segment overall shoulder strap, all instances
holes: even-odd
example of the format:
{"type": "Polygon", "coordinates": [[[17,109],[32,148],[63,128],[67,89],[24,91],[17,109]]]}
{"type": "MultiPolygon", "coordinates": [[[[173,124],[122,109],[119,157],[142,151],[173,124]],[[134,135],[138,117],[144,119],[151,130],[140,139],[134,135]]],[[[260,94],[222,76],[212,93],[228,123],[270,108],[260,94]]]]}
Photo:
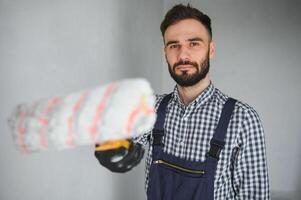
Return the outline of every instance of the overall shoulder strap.
{"type": "Polygon", "coordinates": [[[227,130],[229,123],[231,117],[235,106],[236,100],[232,98],[228,98],[223,107],[221,115],[217,126],[214,133],[213,137],[210,142],[210,149],[207,155],[213,157],[217,159],[219,159],[219,155],[221,151],[224,147],[225,143],[225,140],[224,142],[226,136],[227,130]]]}
{"type": "Polygon", "coordinates": [[[152,132],[154,140],[153,143],[153,145],[162,145],[162,140],[164,133],[164,125],[166,113],[166,109],[169,102],[172,96],[172,93],[171,93],[167,95],[161,100],[161,101],[156,113],[157,113],[157,118],[152,132]]]}

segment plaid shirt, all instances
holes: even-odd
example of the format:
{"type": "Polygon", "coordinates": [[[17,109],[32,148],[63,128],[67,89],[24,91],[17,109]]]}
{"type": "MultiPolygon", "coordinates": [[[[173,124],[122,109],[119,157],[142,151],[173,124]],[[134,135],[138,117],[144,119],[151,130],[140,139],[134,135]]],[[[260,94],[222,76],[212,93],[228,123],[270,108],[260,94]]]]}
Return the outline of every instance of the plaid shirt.
{"type": "MultiPolygon", "coordinates": [[[[238,101],[236,104],[230,121],[225,140],[225,147],[221,153],[216,172],[214,184],[214,200],[236,199],[257,200],[263,200],[270,199],[268,173],[267,168],[264,133],[263,128],[260,120],[255,110],[248,105],[238,101]]],[[[172,98],[168,105],[164,128],[165,128],[165,134],[163,139],[164,147],[164,152],[184,159],[203,162],[205,159],[205,154],[209,151],[210,141],[213,135],[219,119],[223,106],[228,97],[214,87],[212,82],[196,99],[187,106],[181,102],[176,86],[172,98]]],[[[149,169],[152,159],[152,146],[150,145],[146,161],[146,174],[145,186],[147,190],[149,169]]],[[[149,133],[134,139],[145,146],[148,142],[147,137],[149,133]]],[[[156,109],[164,96],[157,96],[156,109]]]]}

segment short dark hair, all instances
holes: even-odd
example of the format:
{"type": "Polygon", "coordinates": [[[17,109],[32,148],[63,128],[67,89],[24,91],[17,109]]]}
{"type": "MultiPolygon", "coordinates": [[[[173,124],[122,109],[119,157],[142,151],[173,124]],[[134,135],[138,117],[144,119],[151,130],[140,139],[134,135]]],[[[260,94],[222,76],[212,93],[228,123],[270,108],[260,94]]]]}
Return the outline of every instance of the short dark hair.
{"type": "Polygon", "coordinates": [[[211,38],[212,38],[211,19],[205,14],[199,10],[193,7],[188,4],[186,6],[182,4],[177,4],[179,5],[176,5],[167,12],[160,26],[160,29],[163,37],[166,30],[169,26],[174,24],[181,20],[188,19],[194,19],[198,21],[205,26],[211,38]]]}

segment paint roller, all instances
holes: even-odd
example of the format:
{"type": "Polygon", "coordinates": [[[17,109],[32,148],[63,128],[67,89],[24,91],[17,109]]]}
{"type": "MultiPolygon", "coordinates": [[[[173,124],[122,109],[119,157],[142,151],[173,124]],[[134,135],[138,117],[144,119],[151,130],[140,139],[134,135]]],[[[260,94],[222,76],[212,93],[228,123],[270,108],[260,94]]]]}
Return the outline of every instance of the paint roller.
{"type": "Polygon", "coordinates": [[[135,79],[126,79],[109,83],[101,86],[63,96],[57,96],[50,98],[43,99],[28,103],[19,104],[13,111],[8,121],[14,141],[21,152],[28,153],[42,151],[52,149],[66,149],[73,148],[80,145],[93,145],[97,144],[98,151],[102,151],[119,148],[121,146],[129,148],[129,144],[125,141],[130,138],[136,137],[151,130],[155,122],[156,116],[154,109],[154,105],[155,99],[152,88],[147,80],[140,78],[135,79]]]}

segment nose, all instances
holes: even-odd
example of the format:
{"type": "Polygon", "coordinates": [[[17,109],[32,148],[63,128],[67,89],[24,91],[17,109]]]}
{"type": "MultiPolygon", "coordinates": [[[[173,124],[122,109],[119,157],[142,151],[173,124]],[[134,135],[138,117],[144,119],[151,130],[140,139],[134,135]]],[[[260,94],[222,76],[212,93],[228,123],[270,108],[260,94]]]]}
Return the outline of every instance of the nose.
{"type": "Polygon", "coordinates": [[[178,60],[184,60],[182,61],[189,60],[190,56],[189,51],[189,49],[184,46],[182,46],[179,51],[178,58],[178,60]]]}

